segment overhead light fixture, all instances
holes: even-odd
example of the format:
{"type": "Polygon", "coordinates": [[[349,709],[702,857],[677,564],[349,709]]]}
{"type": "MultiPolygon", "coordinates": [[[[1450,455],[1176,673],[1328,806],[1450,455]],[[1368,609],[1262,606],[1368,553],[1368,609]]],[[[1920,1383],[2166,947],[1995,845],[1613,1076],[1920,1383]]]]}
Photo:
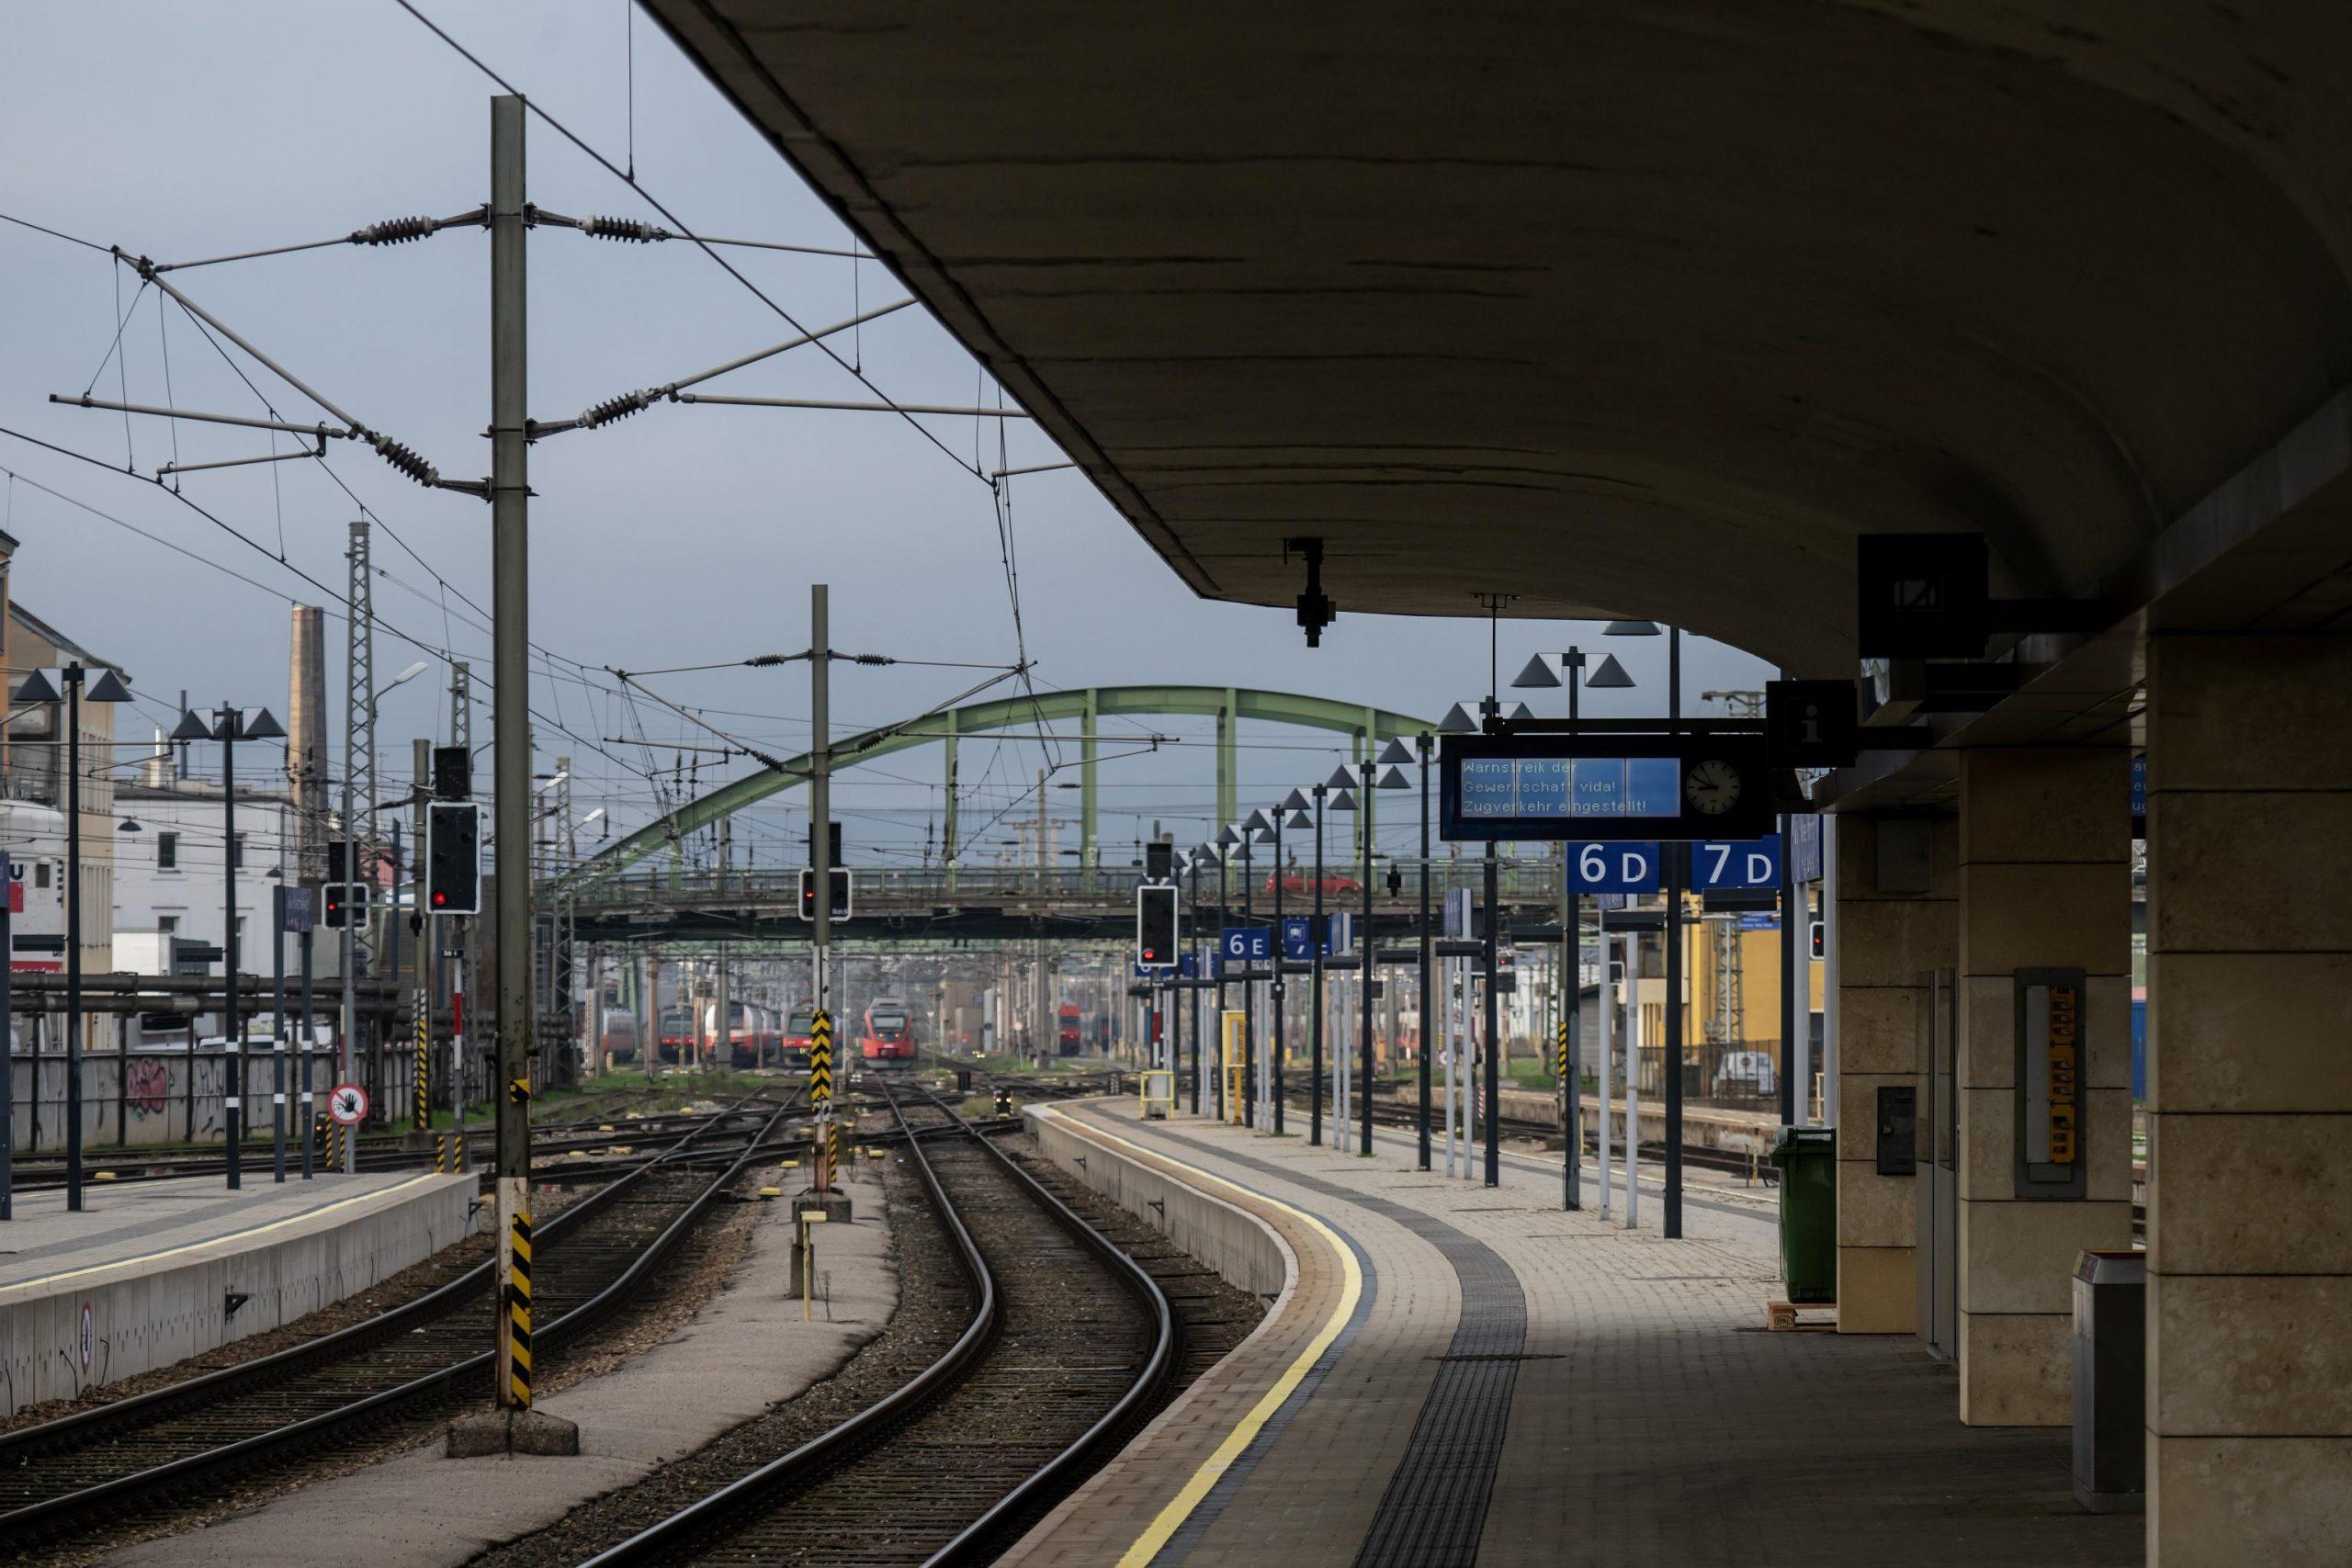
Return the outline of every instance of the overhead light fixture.
{"type": "Polygon", "coordinates": [[[1384,791],[1411,788],[1411,781],[1401,767],[1392,765],[1383,773],[1376,786],[1384,791]]]}
{"type": "Polygon", "coordinates": [[[1553,669],[1548,657],[1540,653],[1532,657],[1527,663],[1510,683],[1514,689],[1537,689],[1556,688],[1562,684],[1560,677],[1553,669]]]}
{"type": "Polygon", "coordinates": [[[131,700],[131,694],[111,669],[99,667],[94,679],[88,681],[83,694],[85,701],[105,703],[126,703],[131,700]]]}
{"type": "Polygon", "coordinates": [[[1343,788],[1331,797],[1329,804],[1331,809],[1338,811],[1351,812],[1357,809],[1356,798],[1351,789],[1343,788]]]}
{"type": "Polygon", "coordinates": [[[1415,761],[1414,753],[1402,739],[1391,739],[1376,761],[1383,764],[1406,764],[1415,761]]]}
{"type": "Polygon", "coordinates": [[[1588,688],[1601,689],[1630,689],[1636,683],[1613,655],[1604,653],[1591,673],[1586,677],[1585,684],[1588,688]]]}
{"type": "Polygon", "coordinates": [[[1441,734],[1464,734],[1476,733],[1481,727],[1465,705],[1458,702],[1452,705],[1437,726],[1437,732],[1441,734]]]}
{"type": "Polygon", "coordinates": [[[15,703],[27,705],[56,703],[61,700],[61,694],[45,671],[34,670],[20,682],[14,694],[15,703]]]}
{"type": "Polygon", "coordinates": [[[1602,635],[1613,637],[1653,637],[1660,635],[1660,629],[1655,622],[1645,620],[1615,620],[1608,623],[1602,635]]]}
{"type": "Polygon", "coordinates": [[[287,732],[266,707],[263,706],[242,711],[239,739],[254,740],[286,738],[287,732]]]}

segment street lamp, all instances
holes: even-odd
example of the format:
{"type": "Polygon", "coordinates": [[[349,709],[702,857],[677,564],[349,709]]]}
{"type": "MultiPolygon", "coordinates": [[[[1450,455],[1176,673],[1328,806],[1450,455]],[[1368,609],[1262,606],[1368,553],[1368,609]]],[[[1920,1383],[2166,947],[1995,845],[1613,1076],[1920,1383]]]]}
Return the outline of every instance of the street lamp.
{"type": "MultiPolygon", "coordinates": [[[[67,830],[65,960],[67,987],[67,1209],[76,1213],[84,1208],[82,1157],[81,904],[80,705],[84,702],[116,704],[130,701],[130,694],[114,671],[103,666],[89,668],[75,660],[55,671],[57,681],[50,680],[50,671],[36,670],[20,684],[15,698],[24,704],[65,703],[68,777],[66,818],[67,830]]],[[[11,1072],[12,1038],[0,1037],[0,1072],[11,1072]]],[[[13,1034],[13,1025],[0,1024],[7,1036],[13,1034]]]]}
{"type": "Polygon", "coordinates": [[[1216,861],[1221,867],[1220,852],[1213,842],[1204,841],[1195,846],[1189,858],[1191,919],[1188,924],[1193,964],[1189,1004],[1193,1056],[1191,1076],[1192,1109],[1195,1117],[1201,1113],[1203,1095],[1203,1059],[1200,1010],[1201,993],[1204,979],[1201,959],[1199,883],[1202,865],[1216,861]]]}
{"type": "MultiPolygon", "coordinates": [[[[357,1023],[357,1002],[356,980],[355,926],[346,917],[341,942],[343,1033],[340,1061],[341,1081],[353,1081],[357,1023]]],[[[363,838],[359,830],[353,789],[355,768],[354,760],[346,756],[342,790],[342,819],[345,846],[345,876],[354,881],[358,878],[363,838]]],[[[368,721],[356,732],[372,735],[376,712],[384,695],[424,672],[429,666],[422,660],[410,665],[368,698],[368,721]]],[[[356,1174],[356,1136],[344,1139],[344,1168],[345,1174],[356,1174]]],[[[371,800],[367,806],[371,813],[376,804],[371,800]]],[[[345,898],[347,912],[352,900],[345,898]]]]}
{"type": "MultiPolygon", "coordinates": [[[[1559,1011],[1566,1046],[1559,1063],[1562,1125],[1565,1136],[1563,1209],[1578,1211],[1581,1154],[1581,1053],[1580,1049],[1581,924],[1580,896],[1573,886],[1572,846],[1562,842],[1560,994],[1559,1011]]],[[[1568,689],[1569,735],[1576,735],[1580,718],[1578,697],[1581,688],[1630,689],[1634,682],[1613,655],[1604,653],[1588,673],[1588,660],[1580,648],[1572,646],[1559,656],[1559,674],[1555,674],[1544,655],[1533,656],[1511,684],[1518,689],[1557,687],[1565,682],[1568,689]]],[[[1605,1100],[1600,1114],[1607,1116],[1605,1100]]]]}
{"type": "MultiPolygon", "coordinates": [[[[1683,1073],[1684,1013],[1681,994],[1684,962],[1681,942],[1683,890],[1686,881],[1686,843],[1660,844],[1665,900],[1666,1013],[1665,1159],[1662,1235],[1669,1240],[1682,1236],[1683,1073]]],[[[1681,641],[1679,627],[1668,627],[1668,717],[1669,733],[1680,733],[1681,641]]],[[[1657,624],[1645,621],[1610,622],[1604,635],[1626,637],[1659,636],[1657,624]]]]}
{"type": "MultiPolygon", "coordinates": [[[[227,1141],[226,1186],[232,1190],[241,1187],[241,1148],[243,1132],[243,1101],[248,1084],[246,1045],[248,1033],[239,998],[240,954],[236,886],[239,855],[235,821],[234,746],[237,741],[284,739],[287,733],[266,707],[245,709],[225,705],[202,716],[192,711],[184,712],[170,739],[175,741],[216,740],[222,744],[224,832],[224,1032],[235,1037],[234,1078],[224,1096],[224,1124],[227,1141]]],[[[274,1021],[279,1051],[284,1049],[284,1022],[282,1017],[274,1021]]],[[[283,1179],[281,1119],[278,1171],[283,1179]]],[[[274,917],[272,941],[278,941],[274,917]]]]}

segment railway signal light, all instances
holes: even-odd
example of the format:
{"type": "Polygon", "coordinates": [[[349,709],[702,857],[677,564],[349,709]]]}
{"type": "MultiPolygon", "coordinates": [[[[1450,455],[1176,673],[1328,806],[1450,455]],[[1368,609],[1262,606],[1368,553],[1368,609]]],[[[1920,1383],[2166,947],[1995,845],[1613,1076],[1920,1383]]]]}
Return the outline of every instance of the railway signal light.
{"type": "MultiPolygon", "coordinates": [[[[830,867],[831,892],[830,919],[847,920],[853,914],[852,878],[847,867],[830,867]]],[[[799,897],[799,919],[812,923],[816,917],[815,871],[811,868],[803,868],[800,874],[799,897]]]]}
{"type": "Polygon", "coordinates": [[[335,881],[326,884],[322,890],[324,908],[324,924],[331,929],[366,926],[369,913],[371,888],[366,882],[335,881]]]}
{"type": "Polygon", "coordinates": [[[1178,962],[1178,891],[1173,886],[1144,886],[1137,889],[1136,964],[1146,969],[1173,969],[1178,962]]]}
{"type": "Polygon", "coordinates": [[[439,915],[475,914],[481,910],[481,819],[479,808],[469,800],[435,800],[427,806],[427,851],[426,907],[429,913],[439,915]]]}
{"type": "Polygon", "coordinates": [[[461,801],[471,797],[471,773],[470,748],[463,746],[435,747],[432,754],[433,793],[437,799],[445,801],[461,801]]]}
{"type": "Polygon", "coordinates": [[[1826,923],[1818,919],[1809,922],[1810,957],[1818,960],[1826,958],[1826,923]]]}

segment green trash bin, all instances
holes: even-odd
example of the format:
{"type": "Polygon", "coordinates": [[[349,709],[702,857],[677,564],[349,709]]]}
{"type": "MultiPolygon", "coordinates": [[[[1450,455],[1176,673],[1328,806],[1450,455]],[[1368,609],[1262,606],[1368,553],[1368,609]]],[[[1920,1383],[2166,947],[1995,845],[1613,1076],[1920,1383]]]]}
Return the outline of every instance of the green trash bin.
{"type": "Polygon", "coordinates": [[[1768,1160],[1780,1173],[1780,1258],[1791,1303],[1830,1303],[1836,1301],[1836,1134],[1832,1128],[1783,1127],[1779,1131],[1768,1160]]]}

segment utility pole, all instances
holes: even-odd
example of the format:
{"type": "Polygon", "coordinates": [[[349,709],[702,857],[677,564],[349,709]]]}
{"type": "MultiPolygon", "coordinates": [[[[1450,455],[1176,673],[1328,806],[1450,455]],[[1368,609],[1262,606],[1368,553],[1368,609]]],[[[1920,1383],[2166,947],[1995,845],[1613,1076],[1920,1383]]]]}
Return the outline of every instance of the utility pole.
{"type": "Polygon", "coordinates": [[[491,103],[491,392],[493,678],[496,993],[492,1021],[498,1059],[495,1186],[498,1232],[497,1397],[511,1423],[532,1406],[532,1228],[528,1207],[532,1055],[532,743],[528,702],[526,358],[527,334],[525,100],[503,95],[491,103]]]}
{"type": "Polygon", "coordinates": [[[810,637],[811,705],[810,852],[815,886],[813,932],[813,1011],[810,1094],[815,1119],[813,1133],[817,1193],[831,1196],[837,1153],[837,1136],[832,1117],[831,1067],[834,1032],[831,1010],[830,971],[831,861],[830,791],[830,664],[829,584],[818,583],[811,588],[810,637]],[[820,1085],[817,1053],[825,1052],[827,1071],[820,1085]]]}
{"type": "MultiPolygon", "coordinates": [[[[714,1003],[714,1035],[712,1068],[719,1067],[722,1054],[729,1058],[724,1065],[731,1069],[731,1006],[727,946],[722,939],[717,945],[717,969],[714,1003]]],[[[723,908],[731,839],[731,819],[722,818],[718,825],[716,858],[716,879],[718,895],[723,908]]]]}
{"type": "MultiPolygon", "coordinates": [[[[342,832],[345,844],[345,912],[340,948],[343,1028],[338,1082],[356,1082],[356,1067],[359,1024],[356,980],[356,953],[354,900],[348,894],[348,885],[359,881],[365,858],[361,809],[372,810],[374,792],[372,643],[372,573],[369,567],[369,524],[362,518],[349,525],[345,731],[345,761],[342,795],[342,832]]],[[[356,1135],[343,1139],[345,1174],[356,1174],[356,1135]]]]}
{"type": "MultiPolygon", "coordinates": [[[[446,920],[450,971],[449,977],[451,1032],[449,1062],[450,1099],[458,1142],[458,1168],[466,1168],[466,1037],[464,1024],[465,994],[469,989],[472,924],[472,917],[452,917],[446,920]]],[[[466,799],[471,800],[470,698],[469,664],[463,660],[451,662],[450,709],[450,744],[465,754],[467,775],[466,799]]]]}
{"type": "Polygon", "coordinates": [[[421,1133],[430,1130],[432,1103],[430,1091],[431,1036],[434,994],[430,981],[438,966],[436,919],[428,912],[425,890],[429,849],[429,814],[426,807],[432,792],[432,741],[417,737],[412,742],[413,865],[412,877],[416,962],[413,989],[412,1087],[414,1131],[421,1133]]]}

